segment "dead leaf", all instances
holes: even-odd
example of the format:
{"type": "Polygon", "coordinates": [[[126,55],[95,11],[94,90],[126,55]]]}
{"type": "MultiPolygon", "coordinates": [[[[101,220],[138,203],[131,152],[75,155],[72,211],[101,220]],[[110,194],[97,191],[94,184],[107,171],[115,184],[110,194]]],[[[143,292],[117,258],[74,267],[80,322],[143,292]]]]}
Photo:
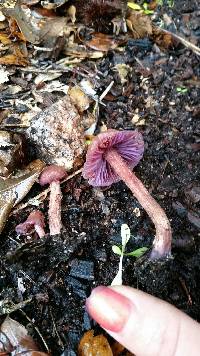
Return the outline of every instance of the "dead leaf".
{"type": "Polygon", "coordinates": [[[23,45],[22,43],[21,45],[17,43],[12,43],[9,47],[8,52],[10,53],[3,55],[5,56],[0,57],[0,64],[6,65],[10,65],[25,66],[28,64],[28,60],[27,55],[28,55],[25,44],[23,45]]]}
{"type": "Polygon", "coordinates": [[[118,72],[121,82],[122,85],[126,83],[127,81],[127,77],[131,69],[130,66],[124,63],[120,63],[122,64],[117,64],[112,68],[118,72]]]}
{"type": "Polygon", "coordinates": [[[17,24],[17,23],[14,18],[9,18],[9,27],[11,34],[13,37],[22,41],[26,42],[26,39],[23,34],[20,30],[17,24]]]}
{"type": "Polygon", "coordinates": [[[44,47],[54,48],[54,45],[57,38],[63,36],[63,32],[66,24],[66,18],[55,15],[51,10],[43,9],[32,9],[25,5],[20,5],[17,3],[15,7],[11,9],[4,9],[4,14],[13,18],[16,22],[25,39],[29,42],[36,44],[42,43],[44,47]]]}
{"type": "Polygon", "coordinates": [[[6,318],[2,324],[0,330],[1,337],[0,350],[0,355],[3,355],[4,350],[5,351],[5,355],[12,353],[13,356],[22,355],[22,354],[28,356],[47,356],[47,354],[39,351],[37,344],[35,342],[31,336],[29,336],[27,331],[25,327],[21,324],[15,320],[11,319],[10,317],[6,317],[6,318]]]}
{"type": "Polygon", "coordinates": [[[8,34],[4,32],[1,32],[0,35],[0,42],[4,45],[8,45],[12,43],[11,39],[10,39],[8,34]]]}
{"type": "Polygon", "coordinates": [[[113,354],[110,346],[105,336],[101,335],[94,336],[94,330],[88,330],[83,336],[79,344],[78,349],[78,356],[113,356],[113,354]]]}
{"type": "Polygon", "coordinates": [[[90,104],[90,101],[87,95],[83,92],[79,86],[73,86],[69,91],[69,95],[71,99],[74,104],[78,109],[81,113],[88,109],[90,104]]]}
{"type": "Polygon", "coordinates": [[[30,190],[33,185],[36,181],[38,177],[44,166],[43,162],[37,159],[34,164],[34,162],[32,162],[31,170],[29,166],[29,172],[25,170],[21,172],[16,176],[5,179],[0,178],[0,234],[4,227],[10,212],[12,208],[24,198],[30,190]]]}
{"type": "Polygon", "coordinates": [[[172,34],[162,31],[163,30],[159,28],[154,26],[153,29],[152,36],[153,40],[161,49],[165,49],[167,50],[170,48],[175,47],[178,43],[178,41],[174,38],[172,34]]]}
{"type": "Polygon", "coordinates": [[[147,16],[137,11],[132,11],[134,10],[130,11],[129,10],[129,14],[126,20],[128,28],[132,31],[132,34],[135,39],[144,38],[144,37],[152,35],[152,26],[151,19],[147,16]]]}
{"type": "Polygon", "coordinates": [[[5,131],[1,131],[0,129],[0,176],[4,176],[5,177],[9,175],[13,170],[15,168],[19,167],[24,157],[24,147],[22,139],[23,138],[19,135],[11,132],[5,131]]]}
{"type": "Polygon", "coordinates": [[[88,41],[85,42],[85,43],[88,47],[93,49],[96,50],[106,52],[112,49],[114,49],[118,47],[120,43],[120,41],[111,36],[101,33],[93,33],[92,35],[92,39],[88,41]]]}

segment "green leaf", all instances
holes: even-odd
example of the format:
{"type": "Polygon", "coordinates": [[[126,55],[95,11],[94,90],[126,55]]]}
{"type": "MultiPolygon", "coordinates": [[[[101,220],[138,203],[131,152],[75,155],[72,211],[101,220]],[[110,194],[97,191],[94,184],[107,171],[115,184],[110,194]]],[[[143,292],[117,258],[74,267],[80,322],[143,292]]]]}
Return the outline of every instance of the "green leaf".
{"type": "Polygon", "coordinates": [[[126,256],[130,256],[138,258],[142,256],[148,249],[147,247],[142,247],[140,248],[135,250],[129,253],[123,254],[126,256]]]}
{"type": "Polygon", "coordinates": [[[137,3],[128,2],[128,7],[132,9],[137,11],[142,10],[140,6],[141,5],[135,4],[137,3]]]}
{"type": "Polygon", "coordinates": [[[151,15],[155,12],[152,10],[147,9],[142,12],[147,15],[151,15]]]}
{"type": "Polygon", "coordinates": [[[177,86],[176,91],[181,93],[185,93],[189,90],[187,88],[183,87],[178,87],[177,86]]]}
{"type": "Polygon", "coordinates": [[[122,252],[119,246],[115,245],[112,246],[112,251],[116,254],[121,256],[122,254],[122,252]]]}

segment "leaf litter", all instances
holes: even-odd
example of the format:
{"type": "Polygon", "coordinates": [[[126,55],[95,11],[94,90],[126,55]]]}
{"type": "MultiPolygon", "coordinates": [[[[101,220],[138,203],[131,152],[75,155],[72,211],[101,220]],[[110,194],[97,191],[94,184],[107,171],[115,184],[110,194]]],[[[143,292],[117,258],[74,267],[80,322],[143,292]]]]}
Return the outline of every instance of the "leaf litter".
{"type": "MultiPolygon", "coordinates": [[[[13,317],[26,325],[17,312],[21,307],[32,315],[54,354],[60,356],[64,351],[63,346],[71,352],[76,349],[81,334],[75,342],[73,333],[90,329],[92,324],[84,313],[83,324],[78,320],[83,316],[78,307],[84,303],[85,288],[90,291],[93,286],[88,280],[82,283],[81,278],[65,280],[74,257],[91,261],[90,250],[95,243],[100,252],[94,251],[94,260],[98,271],[95,283],[110,284],[116,274],[118,258],[113,256],[109,259],[105,256],[110,254],[109,238],[116,238],[121,222],[118,210],[123,218],[122,223],[129,223],[122,213],[112,190],[110,197],[106,191],[101,194],[101,206],[97,209],[94,196],[79,176],[87,147],[86,140],[90,141],[95,129],[100,131],[112,127],[129,129],[133,126],[139,126],[146,136],[146,142],[153,147],[147,155],[154,157],[156,151],[162,164],[162,157],[159,150],[163,150],[166,160],[161,168],[165,179],[165,171],[170,175],[172,157],[167,148],[182,129],[175,119],[176,107],[179,107],[179,96],[184,94],[175,88],[186,88],[185,94],[189,103],[183,116],[189,120],[188,115],[197,115],[198,110],[193,87],[197,83],[196,56],[200,55],[195,26],[192,35],[188,38],[177,24],[179,32],[172,29],[176,19],[171,19],[171,12],[163,16],[164,28],[159,3],[155,1],[147,5],[131,2],[128,10],[124,1],[98,3],[94,1],[94,8],[88,7],[89,1],[82,7],[79,1],[3,0],[0,6],[0,117],[1,131],[9,130],[10,142],[1,145],[7,149],[1,156],[1,219],[3,258],[1,262],[4,285],[0,292],[5,305],[14,302],[13,317]],[[46,212],[49,188],[41,191],[36,182],[41,169],[28,171],[26,165],[36,158],[42,159],[46,164],[53,163],[64,165],[71,173],[63,183],[64,201],[63,205],[64,227],[61,236],[52,239],[48,237],[39,241],[16,237],[13,232],[17,223],[22,222],[34,205],[46,212]],[[96,235],[106,236],[106,249],[99,240],[91,243],[92,229],[88,235],[84,220],[93,227],[96,235]],[[166,148],[156,146],[156,139],[151,142],[152,130],[159,143],[166,123],[174,128],[162,139],[166,148]],[[183,60],[191,53],[191,66],[187,79],[183,78],[182,73],[187,66],[183,60]],[[12,139],[12,134],[23,136],[27,146],[22,148],[17,140],[12,139]],[[158,98],[155,93],[157,86],[162,88],[158,98]],[[165,99],[169,110],[170,122],[166,114],[165,99]],[[103,17],[96,18],[97,6],[103,17]],[[29,278],[21,277],[19,270],[23,271],[29,278]],[[23,294],[19,289],[19,279],[23,286],[23,294]],[[169,97],[174,84],[176,93],[169,97]],[[94,221],[90,211],[99,216],[94,221]],[[12,276],[12,282],[8,283],[8,274],[12,276]],[[47,317],[47,323],[40,321],[47,317]],[[74,203],[72,196],[78,197],[74,203]],[[188,89],[188,80],[192,83],[188,89]],[[5,223],[11,221],[11,227],[5,223]],[[109,229],[112,220],[113,228],[109,229]],[[48,324],[50,332],[46,332],[48,324]]],[[[137,261],[134,268],[128,254],[124,254],[124,281],[128,284],[136,285],[135,277],[146,291],[170,299],[163,288],[152,287],[150,277],[144,267],[145,278],[137,261]]],[[[131,237],[129,243],[133,253],[149,243],[140,240],[147,228],[142,222],[143,212],[137,219],[131,218],[131,230],[136,231],[134,244],[131,237]]],[[[196,201],[184,204],[189,227],[184,230],[188,236],[199,228],[199,209],[196,201]]],[[[105,337],[98,339],[89,331],[85,338],[90,341],[90,350],[100,350],[105,346],[107,355],[115,354],[105,337]]],[[[171,182],[163,180],[160,184],[157,194],[165,203],[166,197],[163,186],[169,189],[169,199],[176,198],[177,191],[171,182]]],[[[185,149],[198,153],[199,133],[188,132],[191,137],[185,149]]],[[[196,316],[194,306],[186,307],[182,294],[177,304],[196,316]]],[[[117,194],[124,198],[132,214],[138,207],[133,209],[125,192],[121,193],[120,188],[117,194]]],[[[89,351],[79,344],[79,354],[87,355],[89,351]]],[[[192,278],[185,277],[181,283],[191,284],[192,278]]],[[[153,160],[145,171],[151,171],[149,167],[156,164],[153,160]]],[[[152,186],[158,184],[151,175],[152,186]]],[[[46,350],[40,337],[41,349],[46,350]]],[[[113,241],[112,245],[120,245],[119,241],[113,241]]],[[[125,351],[119,347],[119,353],[125,351]]]]}

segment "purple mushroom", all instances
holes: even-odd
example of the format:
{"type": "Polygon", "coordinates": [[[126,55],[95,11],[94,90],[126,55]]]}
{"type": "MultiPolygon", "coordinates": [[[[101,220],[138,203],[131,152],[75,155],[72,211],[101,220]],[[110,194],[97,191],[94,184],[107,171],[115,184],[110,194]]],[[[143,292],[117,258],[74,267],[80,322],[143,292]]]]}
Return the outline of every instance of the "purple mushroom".
{"type": "Polygon", "coordinates": [[[39,178],[39,182],[41,186],[43,186],[47,184],[50,184],[50,197],[48,215],[49,219],[49,223],[50,235],[55,235],[60,233],[62,227],[61,216],[61,203],[62,195],[60,185],[60,180],[64,179],[67,175],[66,170],[62,167],[55,165],[51,165],[49,166],[44,168],[39,178]]]}
{"type": "Polygon", "coordinates": [[[34,228],[40,238],[44,237],[45,235],[44,226],[45,228],[44,216],[41,211],[36,210],[32,212],[31,212],[26,221],[16,226],[15,230],[18,234],[23,235],[21,234],[26,234],[30,233],[34,228]]]}
{"type": "Polygon", "coordinates": [[[153,248],[151,254],[152,259],[160,258],[170,256],[171,252],[171,245],[172,235],[170,223],[164,211],[147,190],[141,182],[131,170],[138,164],[143,155],[144,149],[144,144],[142,136],[138,131],[119,131],[110,129],[107,132],[99,134],[92,142],[88,150],[83,170],[83,177],[89,181],[92,186],[108,186],[122,179],[130,189],[141,205],[146,211],[149,216],[152,220],[156,228],[156,235],[153,244],[153,248]]]}

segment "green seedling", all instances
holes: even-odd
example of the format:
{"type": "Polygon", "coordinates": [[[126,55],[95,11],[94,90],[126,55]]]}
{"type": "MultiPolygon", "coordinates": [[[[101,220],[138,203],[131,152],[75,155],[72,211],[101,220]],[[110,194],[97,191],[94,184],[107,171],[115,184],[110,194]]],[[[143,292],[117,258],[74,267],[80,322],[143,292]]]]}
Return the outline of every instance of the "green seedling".
{"type": "Polygon", "coordinates": [[[121,249],[120,247],[116,245],[112,246],[112,251],[116,254],[120,256],[120,258],[118,272],[111,285],[122,285],[122,268],[123,256],[131,256],[137,258],[141,257],[148,249],[147,247],[143,247],[135,250],[129,253],[125,253],[126,246],[130,238],[130,229],[127,224],[122,224],[121,228],[121,232],[122,244],[121,249]]]}
{"type": "Polygon", "coordinates": [[[147,3],[143,3],[142,7],[143,5],[143,13],[145,13],[147,15],[151,15],[155,12],[152,10],[148,9],[148,4],[147,3]]]}
{"type": "MultiPolygon", "coordinates": [[[[147,247],[143,247],[136,249],[129,253],[124,253],[124,256],[131,256],[137,258],[141,257],[148,249],[147,247]]],[[[112,246],[112,251],[116,254],[121,256],[122,252],[121,248],[119,246],[115,245],[112,246]]]]}
{"type": "Polygon", "coordinates": [[[188,89],[185,87],[177,87],[176,90],[177,92],[183,94],[187,93],[188,89]]]}
{"type": "Polygon", "coordinates": [[[133,10],[142,12],[143,13],[147,15],[150,15],[154,13],[154,11],[153,10],[149,10],[148,8],[148,4],[147,3],[143,3],[143,5],[141,6],[138,4],[132,2],[128,2],[128,7],[133,10]]]}
{"type": "Polygon", "coordinates": [[[127,224],[122,224],[121,227],[121,231],[122,245],[120,257],[118,272],[116,276],[112,282],[111,285],[122,285],[122,264],[124,252],[127,244],[130,238],[130,229],[127,224]]]}

